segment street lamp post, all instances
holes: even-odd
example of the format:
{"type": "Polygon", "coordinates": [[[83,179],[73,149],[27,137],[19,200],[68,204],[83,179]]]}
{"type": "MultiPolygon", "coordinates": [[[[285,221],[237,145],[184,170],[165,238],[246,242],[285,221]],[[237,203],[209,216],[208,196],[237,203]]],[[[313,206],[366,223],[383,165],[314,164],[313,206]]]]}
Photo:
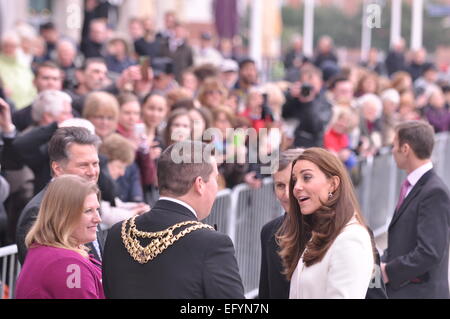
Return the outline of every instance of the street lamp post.
{"type": "Polygon", "coordinates": [[[392,48],[394,44],[398,42],[400,40],[401,36],[401,21],[402,1],[400,0],[391,0],[391,17],[390,38],[390,47],[392,48]]]}
{"type": "Polygon", "coordinates": [[[362,24],[361,47],[361,61],[367,61],[368,57],[368,54],[371,47],[372,33],[372,29],[368,21],[368,0],[365,0],[363,4],[362,24]]]}
{"type": "Polygon", "coordinates": [[[262,0],[252,0],[251,17],[251,21],[250,26],[251,30],[250,37],[250,56],[255,62],[258,67],[262,66],[262,0]]]}
{"type": "Polygon", "coordinates": [[[418,49],[422,47],[422,42],[423,20],[423,0],[413,0],[412,17],[411,43],[411,49],[414,50],[418,49]]]}
{"type": "Polygon", "coordinates": [[[308,57],[313,57],[313,45],[314,23],[314,4],[315,6],[314,0],[304,0],[304,14],[303,37],[303,45],[304,55],[308,57]]]}

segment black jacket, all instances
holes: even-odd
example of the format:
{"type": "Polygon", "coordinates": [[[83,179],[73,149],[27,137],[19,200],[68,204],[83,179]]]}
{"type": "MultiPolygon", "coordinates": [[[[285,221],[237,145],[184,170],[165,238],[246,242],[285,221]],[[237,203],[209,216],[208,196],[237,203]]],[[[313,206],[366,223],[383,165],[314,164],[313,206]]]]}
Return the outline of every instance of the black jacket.
{"type": "Polygon", "coordinates": [[[285,104],[283,105],[282,116],[286,119],[296,119],[300,122],[295,131],[295,136],[294,143],[295,147],[302,147],[306,148],[311,147],[321,147],[323,144],[323,136],[327,123],[331,120],[332,112],[331,106],[322,94],[319,94],[312,102],[301,102],[298,98],[294,98],[288,95],[285,104]]]}
{"type": "MultiPolygon", "coordinates": [[[[144,264],[140,264],[132,258],[124,246],[121,236],[122,223],[118,223],[109,230],[108,237],[106,241],[103,262],[103,284],[106,298],[150,298],[175,299],[244,298],[243,286],[240,277],[233,244],[228,236],[219,232],[204,228],[193,231],[176,241],[154,259],[144,264]]],[[[141,231],[152,232],[164,230],[173,225],[182,222],[196,219],[190,210],[183,206],[167,200],[159,200],[151,211],[141,216],[136,219],[136,228],[141,231]]]]}
{"type": "Polygon", "coordinates": [[[407,72],[410,74],[413,81],[413,82],[423,75],[424,70],[425,70],[428,65],[427,63],[418,64],[414,62],[413,62],[409,64],[407,68],[407,72]]]}
{"type": "Polygon", "coordinates": [[[166,42],[161,43],[161,50],[159,55],[163,57],[170,57],[173,61],[173,74],[175,75],[175,79],[180,83],[182,79],[181,75],[183,71],[192,66],[194,62],[194,54],[192,48],[185,42],[178,46],[174,52],[169,49],[169,44],[166,40],[166,42]]]}
{"type": "Polygon", "coordinates": [[[20,132],[24,130],[28,127],[33,124],[32,113],[32,106],[30,105],[26,107],[17,111],[12,114],[12,121],[16,128],[20,132]]]}
{"type": "Polygon", "coordinates": [[[55,122],[49,125],[35,128],[20,136],[17,136],[13,143],[13,147],[18,154],[20,154],[24,164],[28,166],[33,172],[35,177],[34,188],[34,194],[39,193],[47,184],[51,178],[47,143],[51,138],[53,134],[58,128],[58,124],[55,122]]]}
{"type": "Polygon", "coordinates": [[[406,68],[405,61],[405,57],[404,53],[399,53],[394,51],[390,51],[387,56],[385,62],[386,68],[389,76],[398,71],[404,71],[406,68]]]}
{"type": "Polygon", "coordinates": [[[261,269],[259,287],[259,299],[288,299],[289,295],[290,283],[282,273],[283,269],[281,257],[278,255],[279,247],[275,239],[275,235],[282,224],[286,215],[286,214],[277,218],[264,225],[261,232],[261,246],[262,250],[261,259],[261,269]]]}

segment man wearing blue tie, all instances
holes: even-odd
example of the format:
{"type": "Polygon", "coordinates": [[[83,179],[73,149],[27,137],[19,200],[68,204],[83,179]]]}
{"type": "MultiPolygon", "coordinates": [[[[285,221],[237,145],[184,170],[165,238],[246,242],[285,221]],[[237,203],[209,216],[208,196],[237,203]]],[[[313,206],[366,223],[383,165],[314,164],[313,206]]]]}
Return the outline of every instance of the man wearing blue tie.
{"type": "Polygon", "coordinates": [[[388,246],[382,258],[381,269],[389,298],[449,298],[448,270],[449,258],[449,241],[450,201],[448,189],[441,179],[434,171],[431,156],[434,144],[434,130],[428,123],[419,121],[409,121],[399,124],[396,128],[396,135],[394,140],[393,155],[399,169],[404,170],[407,174],[407,178],[402,184],[400,195],[393,217],[388,230],[388,246]]]}

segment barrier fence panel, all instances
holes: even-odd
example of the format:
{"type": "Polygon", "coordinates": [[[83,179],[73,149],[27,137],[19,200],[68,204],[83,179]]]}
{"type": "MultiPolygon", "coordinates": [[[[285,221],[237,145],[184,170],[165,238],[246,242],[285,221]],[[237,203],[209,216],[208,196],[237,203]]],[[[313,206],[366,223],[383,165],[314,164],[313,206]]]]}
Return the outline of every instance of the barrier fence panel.
{"type": "Polygon", "coordinates": [[[236,256],[244,286],[245,293],[255,290],[259,287],[260,266],[261,257],[260,233],[264,224],[276,217],[282,215],[282,210],[275,196],[273,189],[273,183],[271,179],[265,179],[261,188],[256,190],[251,189],[245,185],[239,185],[233,191],[233,198],[235,219],[234,242],[236,252],[236,256]]]}
{"type": "Polygon", "coordinates": [[[221,232],[229,235],[230,230],[229,229],[229,224],[231,205],[231,197],[232,191],[229,189],[225,189],[218,192],[217,196],[212,209],[210,215],[201,222],[203,222],[212,226],[217,226],[217,230],[221,232]]]}
{"type": "Polygon", "coordinates": [[[392,215],[395,207],[395,195],[397,169],[395,163],[391,154],[383,154],[374,159],[370,175],[364,177],[370,179],[370,190],[368,198],[368,206],[364,207],[367,212],[366,220],[370,228],[377,234],[382,233],[387,230],[386,223],[390,215],[392,215]]]}
{"type": "Polygon", "coordinates": [[[20,271],[20,264],[17,257],[17,245],[11,245],[0,248],[0,263],[1,269],[0,280],[0,299],[9,298],[9,299],[13,298],[15,289],[16,280],[18,275],[20,271]]]}
{"type": "Polygon", "coordinates": [[[448,134],[444,133],[439,133],[441,134],[436,134],[434,149],[433,151],[432,158],[434,169],[439,176],[444,179],[444,177],[446,169],[446,165],[448,166],[445,159],[446,159],[446,153],[445,149],[447,145],[448,138],[448,134]]]}
{"type": "Polygon", "coordinates": [[[369,215],[369,209],[368,211],[371,187],[370,179],[365,177],[370,176],[373,165],[373,158],[368,158],[361,163],[361,180],[356,188],[356,193],[361,209],[362,215],[367,222],[369,215]]]}
{"type": "Polygon", "coordinates": [[[450,159],[450,135],[448,134],[447,133],[447,138],[445,144],[445,146],[443,150],[444,154],[444,165],[448,165],[446,166],[446,170],[445,168],[442,176],[441,176],[445,184],[450,188],[450,167],[449,163],[450,159]]]}

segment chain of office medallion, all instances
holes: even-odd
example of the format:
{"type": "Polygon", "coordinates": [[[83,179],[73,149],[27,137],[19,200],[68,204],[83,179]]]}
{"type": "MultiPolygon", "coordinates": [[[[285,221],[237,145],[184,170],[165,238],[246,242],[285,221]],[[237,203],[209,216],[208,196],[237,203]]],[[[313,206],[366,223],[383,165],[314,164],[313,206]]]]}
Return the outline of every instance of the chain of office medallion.
{"type": "Polygon", "coordinates": [[[122,231],[121,233],[123,242],[127,250],[133,259],[142,264],[146,263],[160,254],[175,242],[189,233],[198,229],[207,228],[214,230],[214,228],[208,225],[195,221],[187,221],[176,224],[162,231],[156,232],[144,232],[136,229],[135,220],[136,217],[129,219],[129,226],[128,231],[126,230],[127,220],[122,223],[122,231]],[[143,247],[137,237],[144,238],[154,238],[147,246],[143,247]],[[174,236],[173,234],[173,230],[190,224],[194,224],[193,225],[183,230],[174,236]]]}

